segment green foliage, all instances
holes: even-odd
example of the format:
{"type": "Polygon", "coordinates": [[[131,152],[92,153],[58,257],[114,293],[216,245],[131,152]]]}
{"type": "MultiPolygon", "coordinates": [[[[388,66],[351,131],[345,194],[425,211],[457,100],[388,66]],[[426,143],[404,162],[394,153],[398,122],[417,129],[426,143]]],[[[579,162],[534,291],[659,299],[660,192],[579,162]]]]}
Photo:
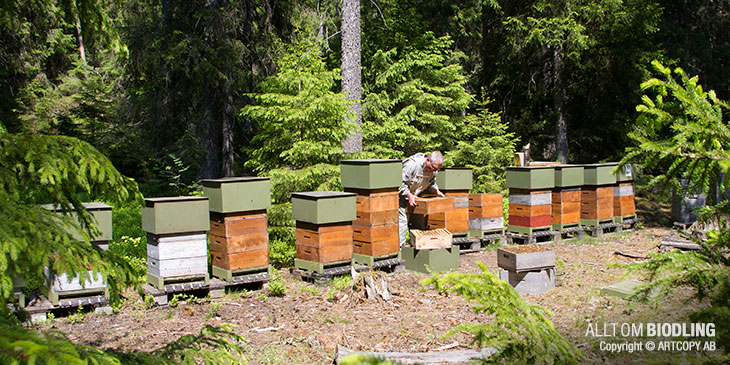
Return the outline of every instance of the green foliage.
{"type": "Polygon", "coordinates": [[[431,33],[426,33],[427,41],[425,47],[416,49],[408,48],[400,49],[380,50],[373,56],[371,68],[366,71],[365,78],[373,80],[365,91],[366,96],[363,105],[363,142],[365,150],[373,152],[378,156],[390,158],[401,158],[417,152],[429,151],[434,149],[447,150],[451,147],[458,131],[456,126],[473,98],[464,89],[466,79],[458,62],[460,55],[454,54],[450,49],[452,42],[448,37],[437,38],[431,33]]]}
{"type": "Polygon", "coordinates": [[[267,288],[269,295],[274,296],[280,297],[285,295],[286,291],[286,287],[284,282],[281,277],[281,275],[276,271],[274,271],[274,276],[272,280],[268,283],[267,288]]]}
{"type": "Polygon", "coordinates": [[[715,224],[719,224],[719,230],[711,230],[707,232],[707,242],[693,237],[694,241],[702,247],[699,251],[683,252],[679,250],[653,254],[645,262],[628,265],[628,273],[637,272],[644,274],[650,282],[630,299],[646,302],[658,303],[673,295],[676,288],[693,288],[694,298],[701,302],[706,302],[710,306],[697,306],[698,310],[690,315],[690,319],[695,322],[714,323],[716,330],[716,341],[726,352],[730,350],[730,260],[726,252],[730,247],[730,226],[727,219],[730,215],[730,203],[725,203],[707,210],[702,218],[706,221],[715,217],[715,224]]]}
{"type": "Polygon", "coordinates": [[[2,134],[0,140],[0,212],[4,219],[0,220],[0,240],[3,244],[0,250],[0,310],[6,311],[8,301],[12,294],[12,279],[17,278],[32,278],[41,276],[45,266],[56,272],[65,272],[73,276],[80,273],[81,279],[88,279],[88,269],[89,265],[106,280],[113,301],[117,300],[122,288],[134,283],[134,273],[127,261],[113,252],[99,250],[92,246],[89,240],[91,233],[97,233],[90,216],[82,206],[82,201],[97,200],[106,201],[120,205],[139,198],[136,184],[118,173],[104,156],[88,144],[69,137],[37,136],[2,134]],[[80,226],[70,216],[60,216],[41,207],[37,204],[49,202],[70,207],[79,218],[80,226]],[[83,241],[75,241],[71,235],[73,231],[82,232],[83,241]]]}
{"type": "Polygon", "coordinates": [[[348,275],[339,275],[341,276],[336,276],[333,280],[333,285],[335,290],[341,291],[350,288],[352,288],[353,284],[352,276],[348,275]]]}
{"type": "Polygon", "coordinates": [[[298,168],[323,163],[336,164],[344,153],[340,143],[355,126],[346,123],[344,117],[351,113],[343,94],[333,92],[340,74],[338,70],[328,70],[321,56],[319,44],[310,40],[302,39],[291,45],[281,45],[284,51],[277,62],[278,74],[269,77],[261,83],[262,94],[249,94],[256,104],[245,106],[241,111],[241,116],[250,119],[256,127],[256,133],[250,147],[245,150],[250,157],[245,166],[259,172],[287,166],[298,168]]]}
{"type": "Polygon", "coordinates": [[[646,80],[641,86],[646,93],[642,98],[642,103],[635,108],[640,114],[636,122],[636,130],[629,135],[639,146],[627,148],[627,154],[620,163],[635,162],[644,164],[645,169],[655,169],[661,171],[648,185],[653,185],[660,182],[675,184],[678,177],[687,178],[693,188],[703,192],[710,192],[720,181],[721,174],[726,174],[730,168],[730,153],[727,149],[730,144],[730,129],[723,117],[730,107],[727,102],[720,100],[712,90],[705,92],[698,82],[698,77],[688,77],[680,67],[673,71],[654,60],[652,64],[659,77],[646,80]]]}
{"type": "Polygon", "coordinates": [[[271,265],[276,269],[281,268],[293,267],[296,254],[295,240],[293,239],[281,241],[283,240],[272,239],[270,242],[269,260],[271,265]]]}
{"type": "Polygon", "coordinates": [[[79,306],[76,312],[70,315],[69,315],[67,319],[70,324],[75,324],[83,322],[86,316],[86,312],[84,310],[83,306],[79,306]]]}
{"type": "Polygon", "coordinates": [[[479,347],[495,347],[498,352],[488,361],[523,364],[528,363],[557,363],[564,364],[581,362],[583,357],[579,350],[558,333],[545,315],[551,313],[540,306],[526,303],[507,281],[500,280],[490,273],[484,264],[478,263],[483,272],[476,274],[467,274],[453,273],[440,277],[436,274],[431,278],[422,280],[422,285],[431,284],[440,292],[453,292],[463,296],[468,300],[477,302],[472,305],[476,313],[486,313],[492,318],[486,323],[461,324],[447,332],[446,337],[462,332],[467,332],[474,335],[472,343],[479,347]]]}
{"type": "Polygon", "coordinates": [[[354,353],[346,356],[340,362],[340,364],[345,365],[392,365],[395,364],[391,361],[382,359],[375,356],[370,355],[366,355],[354,353]]]}
{"type": "Polygon", "coordinates": [[[457,129],[456,146],[445,155],[445,165],[452,165],[464,167],[469,167],[473,169],[473,192],[478,193],[488,192],[493,193],[505,191],[505,166],[511,165],[516,143],[515,133],[507,132],[507,124],[502,122],[499,115],[488,111],[487,107],[492,101],[488,99],[475,100],[478,107],[476,115],[472,114],[467,115],[457,129]]]}

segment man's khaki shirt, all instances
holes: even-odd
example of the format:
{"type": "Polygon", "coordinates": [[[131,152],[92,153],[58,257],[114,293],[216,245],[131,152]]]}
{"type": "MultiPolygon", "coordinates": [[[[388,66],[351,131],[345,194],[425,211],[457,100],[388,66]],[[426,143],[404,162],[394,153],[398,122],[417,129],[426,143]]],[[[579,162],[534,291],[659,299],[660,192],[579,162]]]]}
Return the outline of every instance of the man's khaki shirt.
{"type": "Polygon", "coordinates": [[[423,153],[417,153],[403,161],[402,176],[402,182],[399,188],[399,193],[402,197],[407,199],[408,192],[418,195],[425,191],[436,192],[438,188],[435,180],[437,172],[429,172],[425,171],[425,161],[427,156],[423,153]]]}

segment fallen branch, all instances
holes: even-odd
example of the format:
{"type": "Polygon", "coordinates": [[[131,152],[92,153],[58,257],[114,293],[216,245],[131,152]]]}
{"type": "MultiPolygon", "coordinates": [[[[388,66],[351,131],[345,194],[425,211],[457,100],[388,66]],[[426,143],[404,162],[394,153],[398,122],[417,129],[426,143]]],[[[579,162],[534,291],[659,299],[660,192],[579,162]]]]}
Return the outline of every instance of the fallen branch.
{"type": "Polygon", "coordinates": [[[438,352],[418,352],[414,353],[400,352],[361,352],[352,350],[338,344],[337,347],[335,363],[339,365],[343,358],[351,354],[356,353],[373,356],[379,358],[384,359],[403,364],[434,364],[457,363],[468,363],[474,360],[487,360],[498,351],[493,348],[486,348],[479,350],[465,350],[438,352]]]}
{"type": "Polygon", "coordinates": [[[614,254],[634,259],[639,259],[643,260],[648,259],[648,257],[642,256],[626,253],[619,251],[615,251],[614,254]]]}

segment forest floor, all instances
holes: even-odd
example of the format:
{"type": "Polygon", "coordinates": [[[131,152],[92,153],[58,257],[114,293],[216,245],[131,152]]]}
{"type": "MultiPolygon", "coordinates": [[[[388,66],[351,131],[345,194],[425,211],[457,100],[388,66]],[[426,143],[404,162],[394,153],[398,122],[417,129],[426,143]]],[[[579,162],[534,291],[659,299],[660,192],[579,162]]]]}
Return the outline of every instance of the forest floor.
{"type": "MultiPolygon", "coordinates": [[[[267,290],[243,290],[226,293],[225,298],[199,302],[183,301],[174,306],[148,308],[136,293],[130,293],[125,304],[114,315],[87,314],[82,317],[60,317],[42,324],[43,328],[56,327],[74,341],[125,351],[151,351],[185,334],[198,334],[203,325],[235,324],[234,331],[246,338],[246,359],[253,364],[299,364],[332,363],[337,344],[356,350],[380,352],[416,352],[469,349],[470,335],[460,333],[450,338],[442,338],[447,331],[458,324],[490,321],[487,315],[474,313],[467,301],[457,295],[445,295],[418,283],[428,275],[407,271],[385,275],[392,297],[391,301],[367,301],[361,292],[353,292],[344,278],[320,285],[304,282],[284,269],[279,271],[286,288],[285,296],[269,296],[267,290]]],[[[635,323],[687,321],[689,315],[698,305],[689,299],[690,290],[678,290],[673,298],[658,305],[646,305],[602,295],[600,289],[623,279],[626,270],[616,265],[636,261],[615,252],[644,256],[656,251],[662,236],[671,232],[669,228],[651,227],[597,238],[546,244],[557,253],[557,283],[554,289],[542,295],[522,295],[527,302],[540,305],[552,312],[550,319],[558,331],[581,350],[588,363],[616,363],[645,362],[658,353],[642,352],[616,355],[600,349],[600,341],[623,342],[624,338],[605,339],[585,335],[589,323],[635,323]]],[[[477,263],[483,262],[492,273],[497,273],[495,246],[478,253],[462,255],[459,273],[480,273],[477,263]]],[[[661,353],[658,362],[702,360],[705,352],[661,353]]]]}

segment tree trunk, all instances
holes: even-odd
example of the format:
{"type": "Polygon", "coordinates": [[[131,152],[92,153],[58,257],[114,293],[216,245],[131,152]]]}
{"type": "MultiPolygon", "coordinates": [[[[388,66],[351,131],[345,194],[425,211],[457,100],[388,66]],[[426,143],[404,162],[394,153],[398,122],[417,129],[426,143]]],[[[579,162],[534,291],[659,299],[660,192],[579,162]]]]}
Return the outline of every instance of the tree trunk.
{"type": "Polygon", "coordinates": [[[564,83],[563,74],[564,69],[563,54],[563,46],[553,47],[553,65],[554,69],[553,76],[554,80],[553,85],[553,92],[554,110],[558,117],[556,128],[556,150],[558,160],[562,163],[568,163],[569,149],[567,133],[567,120],[565,106],[567,95],[564,83]]]}
{"type": "Polygon", "coordinates": [[[232,75],[229,72],[226,76],[226,80],[224,84],[225,99],[222,107],[221,116],[222,118],[221,137],[221,175],[225,177],[232,176],[235,174],[233,168],[234,162],[233,139],[233,132],[235,117],[233,110],[232,75]]]}
{"type": "Polygon", "coordinates": [[[85,52],[84,42],[83,40],[81,24],[79,17],[77,15],[76,24],[76,29],[77,37],[79,52],[81,60],[85,63],[87,62],[85,52]]]}
{"type": "MultiPolygon", "coordinates": [[[[342,73],[342,90],[346,95],[347,100],[354,101],[350,104],[350,108],[355,114],[355,119],[345,118],[361,127],[362,123],[361,86],[361,47],[360,24],[360,7],[359,0],[343,0],[342,13],[342,61],[341,65],[342,73]]],[[[342,143],[345,153],[353,153],[362,151],[362,132],[353,130],[351,133],[342,143]]]]}

